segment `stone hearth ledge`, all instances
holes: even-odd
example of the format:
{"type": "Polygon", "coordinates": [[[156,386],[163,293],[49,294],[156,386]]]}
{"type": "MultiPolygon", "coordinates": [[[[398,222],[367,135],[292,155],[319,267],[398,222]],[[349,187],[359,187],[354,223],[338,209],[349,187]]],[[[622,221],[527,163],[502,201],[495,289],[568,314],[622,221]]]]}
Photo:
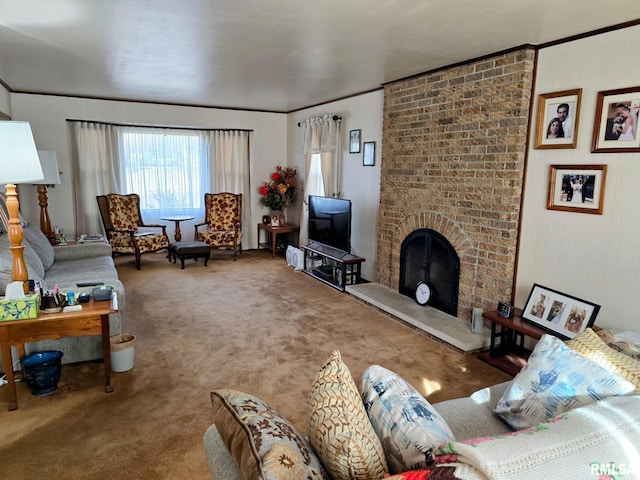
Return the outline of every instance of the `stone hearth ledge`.
{"type": "Polygon", "coordinates": [[[422,306],[412,299],[377,283],[362,283],[347,286],[346,291],[355,297],[377,308],[402,321],[407,323],[452,346],[466,353],[488,348],[490,343],[490,330],[485,327],[483,334],[472,334],[470,322],[450,315],[428,306],[422,306]]]}

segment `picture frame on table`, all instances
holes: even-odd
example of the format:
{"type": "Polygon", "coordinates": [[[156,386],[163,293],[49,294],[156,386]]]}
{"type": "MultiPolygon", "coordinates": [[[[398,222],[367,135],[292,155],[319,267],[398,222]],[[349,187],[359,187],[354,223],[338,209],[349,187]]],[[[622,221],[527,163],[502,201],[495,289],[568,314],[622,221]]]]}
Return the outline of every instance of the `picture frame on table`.
{"type": "Polygon", "coordinates": [[[584,165],[550,165],[547,209],[579,213],[599,214],[603,213],[607,165],[584,165]]]}
{"type": "Polygon", "coordinates": [[[567,90],[539,95],[538,102],[536,135],[534,149],[567,149],[576,148],[577,142],[581,101],[582,89],[567,90]]]}
{"type": "Polygon", "coordinates": [[[278,227],[282,226],[280,223],[280,218],[281,216],[277,214],[272,214],[270,217],[271,221],[271,223],[270,221],[272,227],[278,227]]]}
{"type": "Polygon", "coordinates": [[[364,142],[363,147],[363,166],[375,166],[375,142],[364,142]]]}
{"type": "Polygon", "coordinates": [[[523,319],[564,340],[570,339],[581,333],[587,328],[592,327],[599,311],[600,305],[560,292],[538,284],[534,284],[529,295],[522,314],[523,319]]]}
{"type": "Polygon", "coordinates": [[[640,111],[640,86],[627,88],[603,91],[598,92],[592,142],[592,153],[625,153],[640,152],[640,136],[638,132],[638,115],[640,111]]]}
{"type": "Polygon", "coordinates": [[[361,137],[361,129],[356,129],[354,130],[350,130],[349,137],[349,153],[360,153],[361,137]]]}

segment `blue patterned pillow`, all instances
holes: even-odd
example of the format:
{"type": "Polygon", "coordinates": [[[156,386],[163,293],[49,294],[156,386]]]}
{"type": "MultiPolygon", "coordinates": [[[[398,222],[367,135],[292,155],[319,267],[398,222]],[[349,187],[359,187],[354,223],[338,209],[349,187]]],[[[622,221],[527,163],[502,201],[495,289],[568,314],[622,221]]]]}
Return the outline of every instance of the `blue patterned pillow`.
{"type": "Polygon", "coordinates": [[[567,347],[560,339],[551,335],[543,335],[531,354],[527,364],[516,376],[495,407],[494,412],[504,419],[511,427],[517,430],[531,427],[572,409],[593,403],[607,397],[633,394],[636,386],[616,373],[610,372],[593,361],[567,347]]]}
{"type": "Polygon", "coordinates": [[[367,413],[375,431],[382,443],[390,472],[394,474],[412,470],[425,469],[434,462],[432,451],[442,443],[455,441],[454,436],[447,424],[426,399],[421,396],[416,389],[395,373],[377,365],[371,365],[363,374],[361,384],[362,395],[367,413]]]}

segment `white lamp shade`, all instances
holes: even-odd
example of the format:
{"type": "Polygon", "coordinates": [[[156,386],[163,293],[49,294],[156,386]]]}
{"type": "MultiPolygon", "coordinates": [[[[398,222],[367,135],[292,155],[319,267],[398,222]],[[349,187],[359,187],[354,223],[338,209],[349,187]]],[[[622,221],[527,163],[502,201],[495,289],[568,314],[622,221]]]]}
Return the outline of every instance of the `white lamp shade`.
{"type": "Polygon", "coordinates": [[[38,150],[37,152],[39,157],[41,166],[44,174],[44,180],[38,183],[46,185],[52,185],[61,184],[61,180],[59,170],[56,153],[55,151],[48,151],[38,150]]]}
{"type": "Polygon", "coordinates": [[[44,177],[31,129],[29,122],[0,121],[0,183],[4,184],[35,183],[41,183],[44,177]]]}

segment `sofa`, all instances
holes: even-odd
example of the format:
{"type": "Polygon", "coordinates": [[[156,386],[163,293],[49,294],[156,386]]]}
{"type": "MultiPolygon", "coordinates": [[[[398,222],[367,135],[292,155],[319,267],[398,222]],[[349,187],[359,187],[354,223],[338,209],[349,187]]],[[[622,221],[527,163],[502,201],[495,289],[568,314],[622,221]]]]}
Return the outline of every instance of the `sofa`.
{"type": "MultiPolygon", "coordinates": [[[[124,288],[119,278],[112,256],[111,247],[106,243],[86,243],[53,247],[38,226],[29,223],[23,225],[24,239],[24,257],[30,279],[41,282],[44,290],[53,290],[56,284],[62,292],[73,291],[77,293],[91,291],[92,287],[77,287],[75,283],[100,281],[112,286],[118,297],[119,312],[110,315],[110,335],[121,334],[121,317],[125,304],[124,288]]],[[[45,340],[25,344],[26,353],[51,349],[63,351],[62,363],[72,363],[103,359],[101,340],[99,336],[81,336],[79,337],[66,337],[59,340],[45,340]]],[[[4,296],[7,284],[11,282],[12,258],[9,239],[6,233],[0,233],[0,295],[4,296]]],[[[5,367],[0,362],[0,371],[5,371],[5,367]]],[[[18,360],[14,353],[14,367],[18,360]]]]}
{"type": "Polygon", "coordinates": [[[358,389],[338,351],[329,358],[312,384],[307,404],[307,433],[299,433],[269,405],[247,393],[222,389],[211,392],[214,422],[204,433],[204,447],[213,480],[321,478],[335,480],[358,479],[523,479],[610,478],[603,475],[624,475],[628,478],[640,478],[640,361],[610,348],[592,329],[567,342],[546,334],[536,346],[527,365],[513,380],[479,390],[468,397],[430,404],[396,374],[379,365],[372,365],[364,372],[358,389]]]}

